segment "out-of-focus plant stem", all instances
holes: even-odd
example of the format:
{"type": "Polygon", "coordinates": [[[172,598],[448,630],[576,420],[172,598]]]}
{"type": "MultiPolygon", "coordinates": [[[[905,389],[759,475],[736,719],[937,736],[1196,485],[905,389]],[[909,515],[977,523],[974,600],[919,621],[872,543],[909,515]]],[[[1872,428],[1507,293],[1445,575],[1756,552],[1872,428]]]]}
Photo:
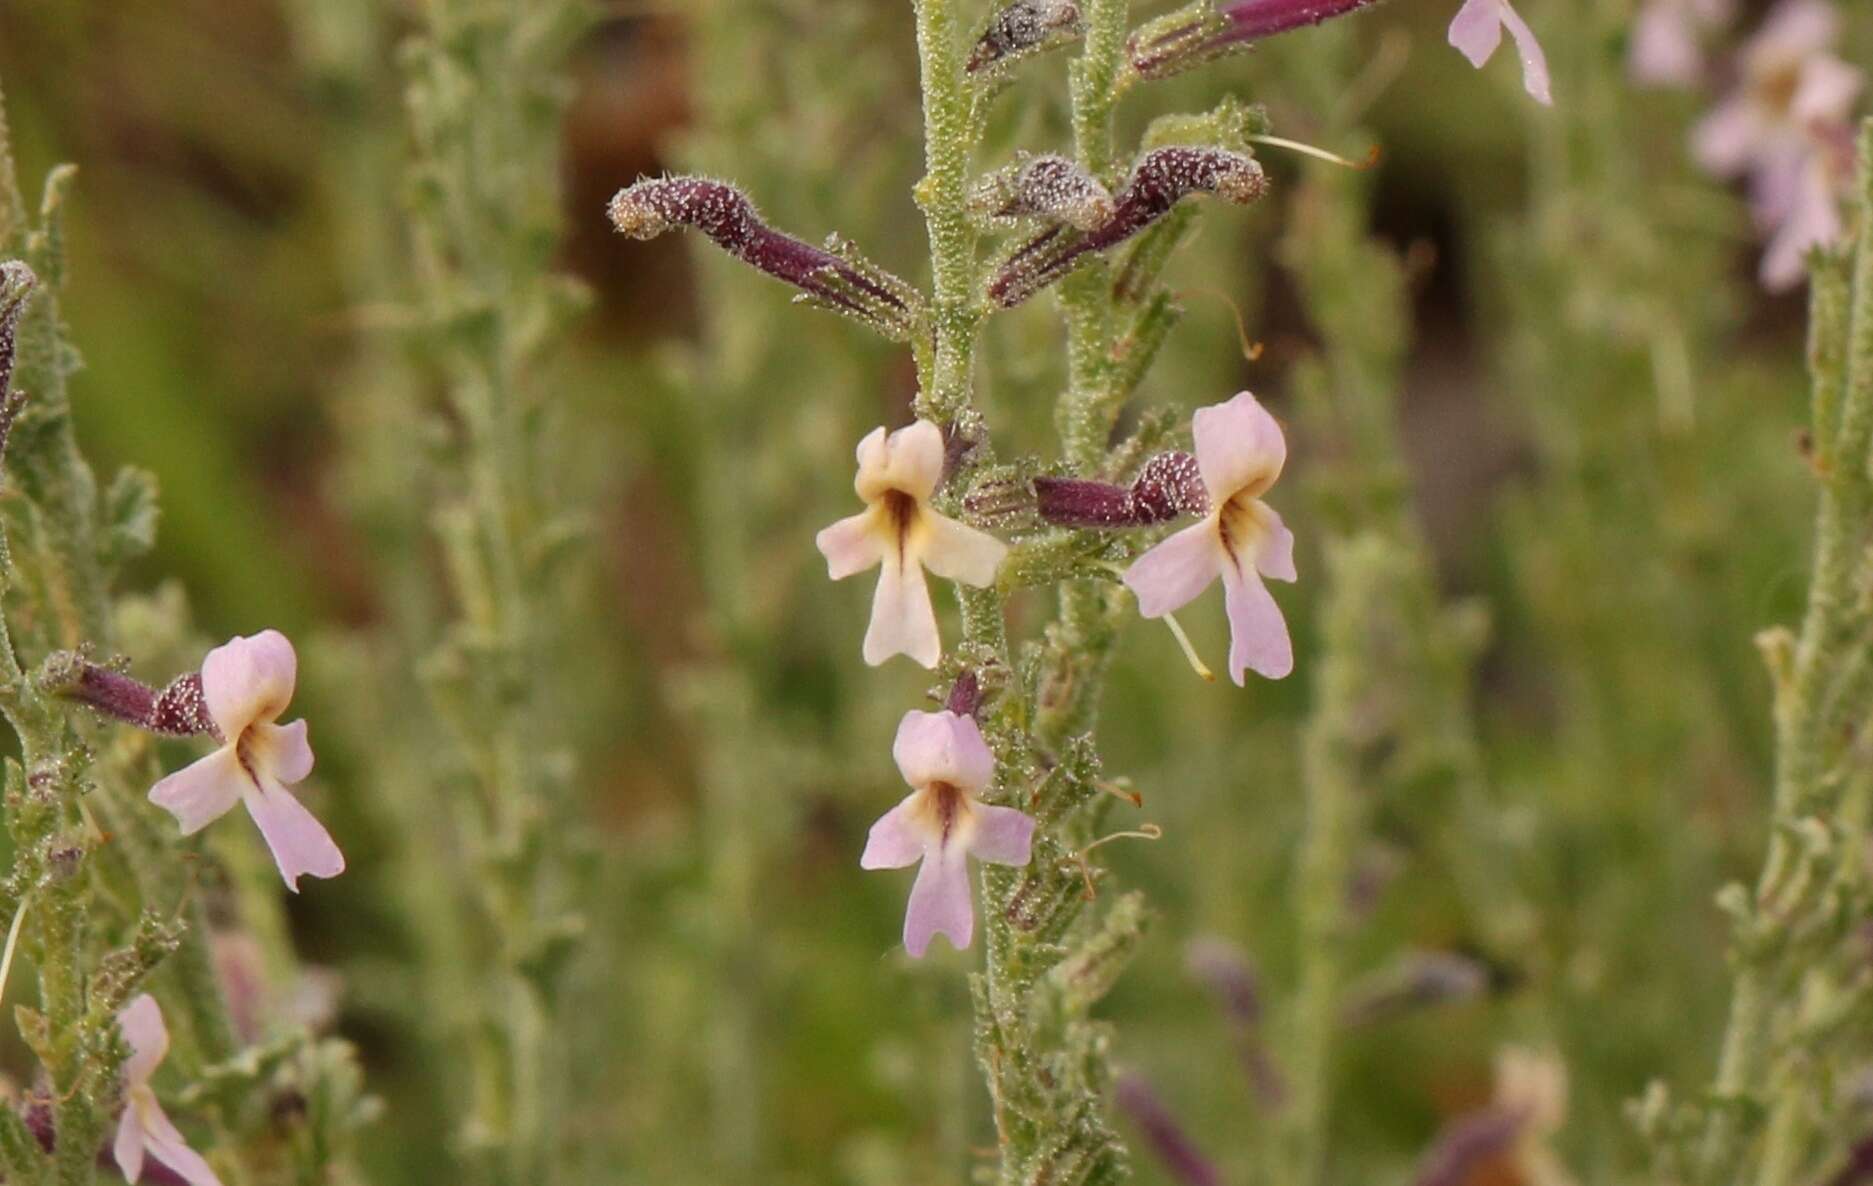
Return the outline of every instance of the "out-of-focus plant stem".
{"type": "MultiPolygon", "coordinates": [[[[1866,704],[1833,705],[1827,693],[1851,667],[1857,639],[1870,624],[1863,590],[1868,532],[1873,525],[1873,224],[1873,121],[1861,131],[1856,197],[1860,217],[1849,288],[1843,290],[1837,264],[1817,264],[1811,302],[1812,449],[1820,485],[1811,580],[1799,633],[1792,639],[1773,632],[1763,640],[1774,678],[1776,754],[1770,840],[1765,861],[1752,894],[1729,896],[1736,919],[1735,975],[1730,1015],[1712,1088],[1715,1104],[1703,1149],[1702,1169],[1706,1181],[1785,1186],[1797,1178],[1812,1131],[1811,1084],[1801,1082],[1798,1050],[1779,1050],[1775,1035],[1800,1022],[1827,987],[1824,958],[1798,940],[1828,903],[1812,901],[1810,885],[1830,874],[1858,881],[1853,869],[1866,842],[1865,804],[1846,800],[1850,790],[1864,792],[1864,778],[1841,768],[1840,728],[1865,729],[1866,704]],[[1738,1157],[1753,1125],[1745,1122],[1743,1110],[1753,1102],[1769,1115],[1759,1160],[1738,1157]],[[1820,853],[1804,839],[1819,820],[1836,830],[1843,859],[1820,853]]],[[[1850,743],[1846,759],[1861,762],[1850,743]]]]}
{"type": "Polygon", "coordinates": [[[462,435],[446,479],[455,488],[433,519],[458,615],[422,670],[453,736],[473,793],[438,784],[436,809],[453,813],[466,854],[463,928],[488,936],[470,978],[483,981],[461,1026],[470,1104],[461,1137],[466,1160],[480,1181],[533,1184],[560,1181],[577,1154],[567,1135],[563,1067],[570,1032],[555,1008],[560,966],[579,921],[570,911],[569,755],[553,711],[557,615],[547,602],[556,577],[545,570],[552,520],[549,489],[540,461],[543,347],[566,321],[570,303],[547,271],[555,176],[556,78],[587,17],[577,0],[515,5],[470,0],[436,0],[425,7],[426,37],[408,52],[409,106],[415,146],[417,281],[430,337],[462,435]]]}

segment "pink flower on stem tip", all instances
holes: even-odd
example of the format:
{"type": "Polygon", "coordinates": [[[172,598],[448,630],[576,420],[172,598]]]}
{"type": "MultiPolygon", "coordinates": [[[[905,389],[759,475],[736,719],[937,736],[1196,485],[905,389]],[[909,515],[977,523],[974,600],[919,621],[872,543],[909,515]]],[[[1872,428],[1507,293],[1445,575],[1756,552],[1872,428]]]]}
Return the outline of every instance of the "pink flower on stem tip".
{"type": "Polygon", "coordinates": [[[290,702],[296,683],[296,655],[290,642],[277,631],[267,630],[253,636],[235,638],[208,653],[201,668],[201,689],[207,712],[223,744],[217,751],[156,783],[149,799],[175,815],[184,835],[192,835],[242,802],[259,828],[288,887],[296,891],[301,874],[330,879],[345,870],[345,860],[328,832],[287,788],[309,776],[314,761],[303,719],[283,726],[274,723],[290,702]]]}
{"type": "Polygon", "coordinates": [[[1171,535],[1134,561],[1124,576],[1146,618],[1162,617],[1191,602],[1221,577],[1231,633],[1230,676],[1241,687],[1249,668],[1268,678],[1283,678],[1293,670],[1293,652],[1285,621],[1262,578],[1294,582],[1293,538],[1278,514],[1259,499],[1277,480],[1285,462],[1285,441],[1278,423],[1246,390],[1225,403],[1196,411],[1192,424],[1198,468],[1210,504],[1206,520],[1171,535]]]}
{"type": "Polygon", "coordinates": [[[1529,95],[1545,105],[1552,105],[1551,80],[1545,55],[1533,32],[1508,0],[1466,0],[1448,27],[1448,42],[1480,69],[1490,59],[1501,42],[1503,29],[1507,28],[1514,42],[1522,65],[1524,85],[1529,95]]]}
{"type": "Polygon", "coordinates": [[[892,753],[912,793],[873,824],[859,865],[866,870],[900,868],[922,861],[909,898],[903,934],[904,947],[912,957],[922,958],[934,934],[945,934],[956,949],[968,948],[973,936],[974,921],[966,857],[1018,867],[1029,862],[1035,820],[1019,810],[980,803],[976,796],[992,782],[995,762],[974,719],[949,711],[930,713],[912,710],[901,720],[892,753]]]}
{"type": "Polygon", "coordinates": [[[1748,176],[1753,219],[1768,241],[1758,276],[1769,291],[1785,291],[1798,285],[1805,275],[1805,255],[1812,249],[1837,243],[1844,232],[1838,202],[1852,167],[1851,117],[1866,75],[1831,52],[1839,33],[1840,15],[1827,0],[1783,0],[1743,47],[1738,85],[1692,132],[1692,154],[1705,169],[1722,178],[1748,176]]]}
{"type": "Polygon", "coordinates": [[[124,1066],[124,1108],[119,1121],[112,1152],[124,1180],[134,1184],[142,1177],[146,1154],[175,1172],[193,1186],[221,1186],[220,1180],[205,1160],[188,1146],[161,1106],[148,1081],[167,1054],[169,1041],[158,1003],[147,993],[135,997],[118,1015],[118,1027],[131,1053],[124,1066]]]}
{"type": "Polygon", "coordinates": [[[863,647],[864,661],[875,666],[903,653],[927,668],[936,666],[942,652],[924,571],[980,588],[992,584],[1008,547],[994,537],[935,512],[928,503],[942,476],[945,451],[942,431],[931,422],[921,420],[889,434],[882,426],[859,442],[855,488],[868,509],[819,531],[815,541],[828,563],[829,576],[836,581],[876,566],[882,566],[863,647]]]}

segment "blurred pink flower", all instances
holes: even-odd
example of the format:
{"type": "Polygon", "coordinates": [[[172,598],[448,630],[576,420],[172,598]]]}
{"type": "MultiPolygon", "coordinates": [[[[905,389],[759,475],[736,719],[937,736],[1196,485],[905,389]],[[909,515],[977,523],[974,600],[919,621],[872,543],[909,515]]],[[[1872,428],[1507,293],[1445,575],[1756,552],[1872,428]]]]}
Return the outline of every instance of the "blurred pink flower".
{"type": "Polygon", "coordinates": [[[874,666],[903,653],[926,667],[934,667],[942,654],[937,625],[924,574],[926,568],[940,577],[979,587],[991,585],[1008,547],[994,537],[935,512],[928,503],[942,476],[945,451],[942,432],[935,424],[921,420],[889,434],[881,426],[858,444],[855,489],[868,509],[823,529],[815,541],[827,560],[830,578],[838,580],[882,564],[863,650],[864,661],[874,666]]]}
{"type": "Polygon", "coordinates": [[[221,1186],[220,1180],[206,1161],[189,1147],[164,1111],[148,1082],[168,1051],[168,1036],[158,1004],[149,994],[141,994],[118,1014],[118,1027],[131,1052],[124,1066],[124,1106],[114,1140],[113,1155],[126,1181],[135,1184],[142,1176],[146,1153],[194,1186],[221,1186]]]}
{"type": "Polygon", "coordinates": [[[1016,809],[982,804],[976,796],[992,782],[995,762],[974,719],[949,711],[929,713],[912,710],[902,718],[892,753],[912,793],[874,823],[859,864],[865,869],[901,868],[922,861],[910,895],[902,939],[910,956],[922,958],[933,935],[945,934],[956,949],[966,948],[972,940],[974,923],[966,857],[1019,867],[1028,863],[1035,820],[1016,809]]]}
{"type": "Polygon", "coordinates": [[[1865,81],[1864,73],[1832,54],[1839,31],[1839,14],[1827,0],[1783,0],[1743,48],[1737,87],[1693,130],[1692,153],[1703,167],[1721,177],[1748,176],[1753,218],[1768,242],[1759,274],[1763,285],[1775,292],[1792,288],[1804,278],[1804,256],[1812,248],[1834,244],[1843,232],[1837,197],[1852,171],[1851,115],[1865,81]]]}
{"type": "Polygon", "coordinates": [[[1700,79],[1706,64],[1699,33],[1727,25],[1734,17],[1734,0],[1648,0],[1634,21],[1629,47],[1628,68],[1635,81],[1654,86],[1690,86],[1700,79]]]}
{"type": "Polygon", "coordinates": [[[250,637],[237,637],[211,651],[202,663],[201,684],[206,710],[224,744],[212,754],[158,782],[148,797],[176,817],[184,835],[193,834],[243,801],[262,834],[288,887],[296,891],[298,876],[334,877],[345,869],[344,858],[326,830],[286,787],[307,778],[314,764],[304,720],[280,726],[273,723],[289,704],[296,684],[296,655],[290,642],[278,631],[268,630],[250,637]]]}
{"type": "Polygon", "coordinates": [[[1293,653],[1285,621],[1262,579],[1294,581],[1293,538],[1278,514],[1259,499],[1277,480],[1285,462],[1285,442],[1279,425],[1246,390],[1226,403],[1198,410],[1192,420],[1196,459],[1209,502],[1208,518],[1167,538],[1137,559],[1124,576],[1146,618],[1157,618],[1183,607],[1222,577],[1231,632],[1230,675],[1240,687],[1247,668],[1269,678],[1282,678],[1293,670],[1293,653]]]}
{"type": "Polygon", "coordinates": [[[1552,105],[1551,81],[1545,55],[1533,32],[1508,0],[1466,0],[1448,28],[1448,41],[1480,69],[1491,58],[1501,41],[1502,31],[1506,27],[1515,43],[1522,66],[1525,88],[1530,95],[1545,105],[1552,105]]]}

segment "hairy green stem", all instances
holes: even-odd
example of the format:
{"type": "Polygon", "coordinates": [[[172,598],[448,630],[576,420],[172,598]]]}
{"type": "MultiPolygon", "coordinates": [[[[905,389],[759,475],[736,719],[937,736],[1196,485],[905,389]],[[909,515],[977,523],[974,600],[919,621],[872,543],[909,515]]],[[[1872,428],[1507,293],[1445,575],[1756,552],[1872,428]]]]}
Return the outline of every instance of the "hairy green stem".
{"type": "MultiPolygon", "coordinates": [[[[1840,783],[1828,777],[1827,692],[1843,666],[1843,644],[1864,617],[1854,585],[1863,571],[1873,499],[1869,446],[1873,444],[1873,233],[1868,233],[1873,204],[1873,123],[1862,131],[1857,191],[1862,227],[1854,249],[1850,298],[1844,301],[1837,283],[1824,279],[1813,289],[1813,402],[1817,443],[1824,447],[1811,584],[1789,671],[1778,682],[1775,706],[1776,753],[1770,841],[1753,896],[1756,911],[1739,940],[1730,1016],[1712,1089],[1718,1103],[1704,1142],[1702,1168],[1707,1182],[1748,1181],[1753,1175],[1736,1157],[1743,1134],[1738,1108],[1770,1075],[1773,1041],[1787,971],[1766,939],[1786,921],[1773,916],[1774,907],[1804,873],[1791,826],[1806,817],[1834,809],[1840,783]]],[[[1783,1186],[1796,1164],[1789,1147],[1799,1126],[1779,1111],[1754,1179],[1764,1186],[1783,1186]]]]}

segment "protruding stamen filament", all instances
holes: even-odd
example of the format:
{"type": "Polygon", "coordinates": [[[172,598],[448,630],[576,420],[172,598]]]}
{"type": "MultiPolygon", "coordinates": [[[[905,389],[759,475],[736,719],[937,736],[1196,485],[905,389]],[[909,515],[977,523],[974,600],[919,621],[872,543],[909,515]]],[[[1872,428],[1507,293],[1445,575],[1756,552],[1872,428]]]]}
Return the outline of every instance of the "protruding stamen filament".
{"type": "Polygon", "coordinates": [[[1207,682],[1215,682],[1216,676],[1201,660],[1183,629],[1173,614],[1165,613],[1163,618],[1175,638],[1188,662],[1197,675],[1207,682]]]}
{"type": "Polygon", "coordinates": [[[3,999],[23,922],[31,899],[30,894],[23,895],[14,915],[5,940],[4,949],[0,951],[0,999],[3,999]]]}
{"type": "Polygon", "coordinates": [[[1376,166],[1380,159],[1380,147],[1375,143],[1369,150],[1364,162],[1357,162],[1322,148],[1282,137],[1264,134],[1255,134],[1246,137],[1252,142],[1285,149],[1344,167],[1356,171],[1366,171],[1376,166]]]}

